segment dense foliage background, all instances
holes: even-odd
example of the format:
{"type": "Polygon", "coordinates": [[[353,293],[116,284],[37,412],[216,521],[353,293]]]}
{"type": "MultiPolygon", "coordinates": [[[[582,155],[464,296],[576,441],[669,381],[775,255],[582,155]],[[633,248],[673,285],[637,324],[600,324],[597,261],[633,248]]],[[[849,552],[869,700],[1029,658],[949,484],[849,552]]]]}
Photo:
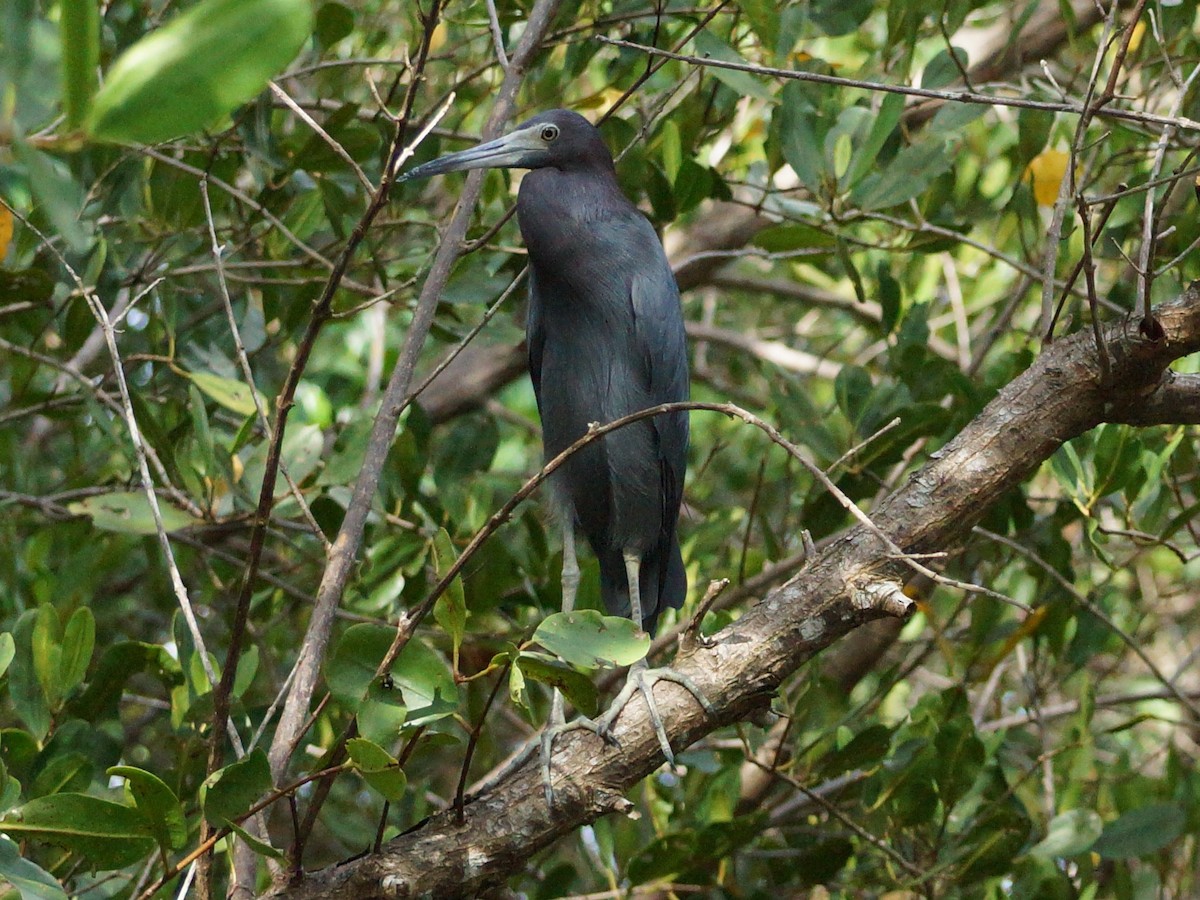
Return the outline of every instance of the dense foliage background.
{"type": "MultiPolygon", "coordinates": [[[[585,706],[588,684],[525,644],[559,601],[560,542],[542,504],[528,500],[470,559],[384,681],[371,679],[395,629],[541,462],[536,406],[522,369],[523,253],[511,211],[519,174],[487,173],[460,259],[423,336],[417,297],[464,177],[375,190],[401,147],[423,160],[478,139],[534,5],[531,1],[319,3],[212,3],[184,36],[187,53],[118,82],[113,61],[145,34],[179,20],[190,2],[16,2],[0,4],[0,656],[0,832],[0,874],[23,897],[160,896],[226,890],[233,865],[231,827],[258,829],[254,850],[277,866],[320,867],[366,851],[454,801],[467,762],[469,785],[537,731],[550,705],[545,681],[565,681],[585,706]],[[384,389],[405,345],[420,353],[413,387],[468,338],[470,346],[402,415],[350,567],[304,733],[275,762],[275,800],[257,822],[245,815],[272,783],[266,754],[338,529],[348,514],[384,389]],[[291,393],[269,521],[257,516],[285,387],[291,393]],[[212,725],[228,695],[231,737],[212,725]]],[[[1195,197],[1197,6],[1191,0],[1106,6],[1061,2],[743,0],[708,6],[648,0],[564,1],[523,75],[512,121],[561,105],[600,121],[626,190],[661,229],[684,288],[696,400],[738,402],[801,445],[865,511],[946,442],[1040,351],[1057,304],[1056,335],[1126,318],[1136,331],[1141,301],[1174,298],[1200,271],[1195,197]],[[884,84],[957,89],[1030,104],[950,103],[882,91],[884,84]],[[715,59],[833,77],[826,84],[698,64],[715,59]],[[600,37],[678,51],[694,59],[665,59],[600,37]]],[[[1187,897],[1199,892],[1200,776],[1196,771],[1197,509],[1196,410],[1181,408],[1172,425],[1103,427],[1069,443],[930,565],[992,593],[914,582],[921,611],[907,623],[877,622],[833,646],[780,692],[777,725],[719,730],[633,793],[637,816],[603,819],[531,858],[510,886],[530,896],[671,894],[938,897],[1187,897]]],[[[820,545],[853,521],[801,466],[744,423],[697,411],[681,532],[693,600],[663,631],[689,619],[710,578],[732,580],[704,626],[714,630],[802,564],[804,528],[820,545]]],[[[594,563],[584,557],[583,606],[598,605],[594,563]]]]}

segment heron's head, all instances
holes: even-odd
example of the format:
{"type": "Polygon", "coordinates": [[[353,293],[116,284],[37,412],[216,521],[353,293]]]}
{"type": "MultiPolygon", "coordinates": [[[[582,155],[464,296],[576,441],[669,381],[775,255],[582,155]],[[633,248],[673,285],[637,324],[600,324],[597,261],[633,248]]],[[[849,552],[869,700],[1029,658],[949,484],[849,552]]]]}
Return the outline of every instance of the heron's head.
{"type": "Polygon", "coordinates": [[[532,117],[504,136],[462,151],[445,155],[415,168],[401,176],[400,180],[411,180],[462,170],[492,168],[518,168],[535,169],[551,167],[567,170],[592,169],[613,170],[612,158],[597,129],[582,116],[572,111],[557,108],[532,117]]]}

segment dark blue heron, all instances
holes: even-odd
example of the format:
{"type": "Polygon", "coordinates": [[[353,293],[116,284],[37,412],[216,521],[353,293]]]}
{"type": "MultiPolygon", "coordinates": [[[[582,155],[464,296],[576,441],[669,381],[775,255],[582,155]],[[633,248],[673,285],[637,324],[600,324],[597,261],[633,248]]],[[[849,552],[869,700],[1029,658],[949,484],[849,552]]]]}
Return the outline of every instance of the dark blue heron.
{"type": "MultiPolygon", "coordinates": [[[[689,381],[684,328],[677,286],[656,231],[619,187],[613,159],[598,131],[578,113],[556,109],[535,116],[501,138],[411,169],[405,180],[477,168],[530,168],[520,185],[517,206],[519,226],[530,256],[530,302],[527,323],[528,362],[543,428],[544,454],[550,460],[586,433],[590,423],[606,423],[655,405],[688,399],[689,381]]],[[[609,614],[630,616],[651,634],[663,609],[681,607],[688,588],[676,532],[686,466],[688,423],[685,411],[662,414],[623,427],[578,451],[551,478],[564,529],[563,610],[572,610],[579,579],[573,535],[580,528],[599,560],[602,597],[609,614]]],[[[672,766],[675,761],[651,692],[654,681],[666,679],[682,684],[708,709],[709,703],[691,682],[669,669],[647,669],[644,659],[632,667],[626,687],[600,721],[563,724],[561,697],[556,694],[551,726],[542,745],[548,797],[550,747],[555,735],[568,727],[587,727],[606,737],[623,704],[639,689],[646,699],[663,753],[672,766]]]]}

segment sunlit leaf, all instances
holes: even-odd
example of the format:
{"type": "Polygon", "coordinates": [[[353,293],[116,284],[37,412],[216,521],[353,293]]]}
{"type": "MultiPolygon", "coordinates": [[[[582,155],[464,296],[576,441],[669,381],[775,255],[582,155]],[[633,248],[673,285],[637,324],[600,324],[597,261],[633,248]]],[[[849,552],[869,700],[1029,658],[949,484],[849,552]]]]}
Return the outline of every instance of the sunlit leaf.
{"type": "Polygon", "coordinates": [[[1069,857],[1082,853],[1090,849],[1103,830],[1103,823],[1099,815],[1092,809],[1075,809],[1056,815],[1049,823],[1045,837],[1028,851],[1031,855],[1047,858],[1069,857]]]}
{"type": "MultiPolygon", "coordinates": [[[[186,375],[200,390],[222,406],[241,416],[252,416],[256,411],[255,401],[251,388],[242,382],[206,372],[193,372],[186,375]]],[[[260,395],[259,402],[266,408],[265,398],[260,395]]]]}
{"type": "Polygon", "coordinates": [[[1042,206],[1053,206],[1057,200],[1070,158],[1069,154],[1060,150],[1048,149],[1043,151],[1031,160],[1026,169],[1026,177],[1031,183],[1035,201],[1042,206]]]}
{"type": "MultiPolygon", "coordinates": [[[[73,514],[90,516],[95,527],[103,530],[142,535],[156,534],[156,528],[151,507],[143,491],[129,491],[97,495],[67,504],[73,514]]],[[[160,498],[158,504],[165,530],[170,533],[198,524],[198,520],[160,498]]]]}
{"type": "Polygon", "coordinates": [[[542,622],[534,633],[533,640],[550,652],[556,654],[571,664],[590,669],[629,665],[644,657],[649,648],[650,640],[629,618],[618,616],[605,616],[594,610],[552,614],[542,622]]]}
{"type": "Polygon", "coordinates": [[[313,15],[310,0],[203,0],[127,49],[106,74],[105,83],[96,96],[87,129],[98,140],[152,143],[194,132],[211,125],[260,92],[269,78],[278,73],[295,55],[312,31],[313,15]]]}

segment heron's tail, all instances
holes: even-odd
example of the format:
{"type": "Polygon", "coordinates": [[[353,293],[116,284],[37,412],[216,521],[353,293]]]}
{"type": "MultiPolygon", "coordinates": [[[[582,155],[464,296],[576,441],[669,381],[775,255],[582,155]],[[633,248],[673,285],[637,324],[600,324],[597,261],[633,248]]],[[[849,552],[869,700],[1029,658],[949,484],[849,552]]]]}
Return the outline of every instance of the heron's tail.
{"type": "MultiPolygon", "coordinates": [[[[667,608],[681,608],[687,595],[687,579],[677,538],[673,533],[668,541],[664,541],[645,555],[641,561],[640,586],[643,619],[641,627],[653,637],[659,616],[667,608]]],[[[624,559],[620,552],[610,550],[599,554],[601,591],[604,606],[610,615],[629,616],[631,612],[624,559]]]]}

